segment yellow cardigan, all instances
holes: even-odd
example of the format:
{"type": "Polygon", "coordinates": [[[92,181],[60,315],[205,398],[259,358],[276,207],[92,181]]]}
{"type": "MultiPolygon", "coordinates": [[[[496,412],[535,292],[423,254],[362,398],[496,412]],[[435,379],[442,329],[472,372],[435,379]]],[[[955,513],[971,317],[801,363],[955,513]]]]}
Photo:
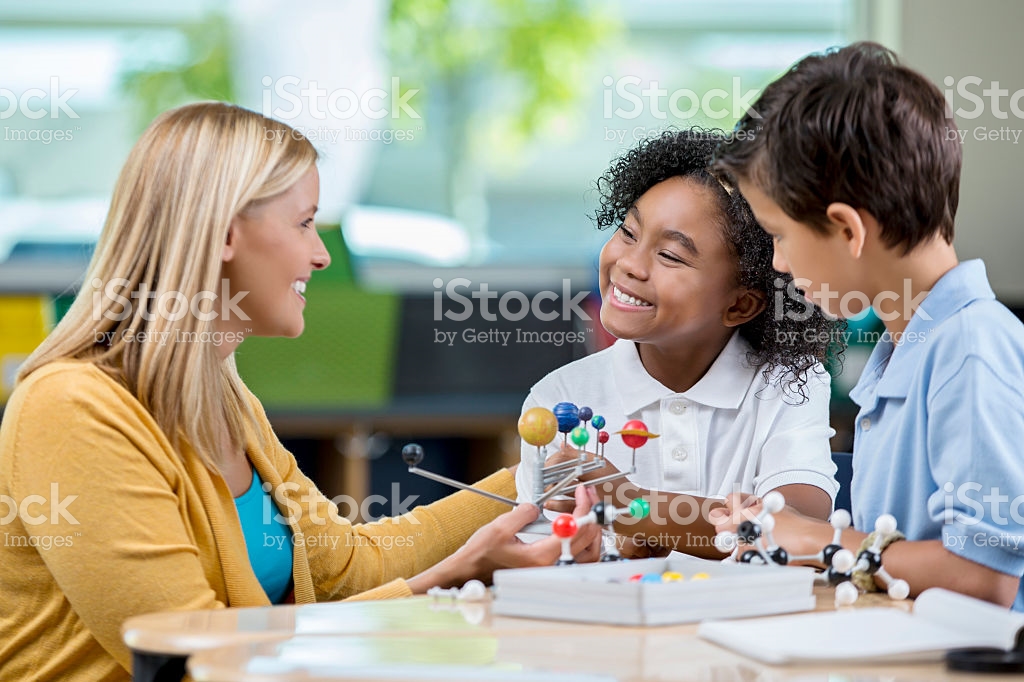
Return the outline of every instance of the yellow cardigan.
{"type": "MultiPolygon", "coordinates": [[[[176,452],[152,417],[126,389],[89,362],[60,361],[36,371],[14,391],[7,406],[0,435],[0,679],[129,680],[130,653],[121,638],[120,625],[131,616],[160,611],[259,606],[269,603],[250,565],[232,494],[221,477],[211,474],[192,451],[176,452]]],[[[391,598],[412,594],[404,581],[459,549],[476,529],[509,508],[464,491],[396,518],[356,526],[337,516],[337,509],[297,467],[294,458],[279,442],[256,399],[258,430],[269,447],[260,450],[255,430],[248,434],[248,455],[262,479],[286,491],[288,503],[281,506],[282,515],[301,509],[290,524],[295,539],[293,577],[297,604],[348,598],[391,598]]],[[[514,499],[514,479],[504,469],[478,484],[483,488],[514,499]]]]}

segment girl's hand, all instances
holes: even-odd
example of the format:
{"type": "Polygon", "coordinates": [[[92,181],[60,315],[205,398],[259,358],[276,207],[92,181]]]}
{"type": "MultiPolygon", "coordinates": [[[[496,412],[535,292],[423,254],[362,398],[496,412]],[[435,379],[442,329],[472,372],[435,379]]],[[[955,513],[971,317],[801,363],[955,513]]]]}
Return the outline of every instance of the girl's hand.
{"type": "MultiPolygon", "coordinates": [[[[772,514],[775,523],[771,534],[776,544],[786,550],[789,555],[810,555],[815,554],[831,541],[832,529],[828,523],[805,516],[791,507],[787,506],[780,511],[772,514]]],[[[735,532],[740,523],[747,520],[757,522],[757,517],[763,508],[763,500],[750,494],[734,493],[725,500],[725,507],[712,510],[709,514],[709,519],[715,526],[716,533],[735,532]]]]}
{"type": "MultiPolygon", "coordinates": [[[[564,445],[546,460],[545,467],[571,461],[575,462],[579,460],[580,451],[569,445],[564,445]]],[[[551,498],[544,504],[545,509],[559,513],[572,513],[576,505],[575,500],[562,500],[551,498]]],[[[585,484],[587,479],[596,478],[618,473],[618,469],[607,463],[603,468],[590,472],[579,482],[585,484]]],[[[594,459],[594,454],[587,452],[585,461],[590,461],[594,459]]]]}
{"type": "MultiPolygon", "coordinates": [[[[558,451],[548,457],[545,462],[545,466],[551,466],[568,462],[580,462],[580,451],[567,444],[563,444],[558,451]]],[[[547,501],[544,505],[544,509],[559,513],[572,513],[576,506],[576,500],[564,500],[552,498],[547,501]]],[[[562,475],[567,475],[571,470],[566,470],[562,475]]],[[[548,486],[548,490],[553,486],[548,486]]]]}

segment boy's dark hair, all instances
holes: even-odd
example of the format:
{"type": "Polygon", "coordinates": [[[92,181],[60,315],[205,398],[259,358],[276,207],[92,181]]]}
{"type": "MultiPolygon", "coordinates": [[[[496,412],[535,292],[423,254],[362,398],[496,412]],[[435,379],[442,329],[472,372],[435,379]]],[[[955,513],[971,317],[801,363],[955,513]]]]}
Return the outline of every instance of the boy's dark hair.
{"type": "Polygon", "coordinates": [[[792,277],[773,270],[773,240],[759,225],[748,205],[739,192],[727,189],[708,168],[716,148],[725,137],[724,131],[695,128],[687,130],[669,130],[643,141],[617,159],[596,183],[601,202],[593,217],[598,229],[620,228],[628,212],[640,197],[658,183],[673,177],[685,177],[708,188],[719,204],[726,243],[735,255],[740,285],[765,294],[766,310],[740,327],[739,332],[752,346],[747,360],[754,366],[766,365],[763,378],[768,382],[775,370],[785,370],[778,375],[784,392],[806,398],[807,375],[820,361],[837,360],[843,346],[841,339],[846,323],[826,318],[819,309],[789,294],[792,277]]]}
{"type": "Polygon", "coordinates": [[[891,248],[903,246],[904,254],[938,234],[951,244],[958,199],[962,151],[954,122],[940,90],[924,76],[900,64],[894,52],[873,42],[861,42],[804,58],[767,87],[717,153],[713,168],[756,184],[790,217],[823,233],[827,232],[826,208],[836,201],[869,211],[880,224],[882,241],[891,248]]]}

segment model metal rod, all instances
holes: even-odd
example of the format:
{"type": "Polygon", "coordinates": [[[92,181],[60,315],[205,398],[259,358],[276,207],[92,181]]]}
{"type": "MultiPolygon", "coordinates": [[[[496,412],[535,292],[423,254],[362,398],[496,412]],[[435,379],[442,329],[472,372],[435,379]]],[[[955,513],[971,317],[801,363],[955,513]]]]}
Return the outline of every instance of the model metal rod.
{"type": "Polygon", "coordinates": [[[514,507],[518,505],[518,502],[487,491],[485,491],[447,477],[414,467],[409,467],[409,472],[463,490],[470,491],[493,500],[507,504],[514,507]]]}
{"type": "Polygon", "coordinates": [[[581,484],[588,486],[595,486],[621,478],[625,477],[634,473],[634,471],[628,472],[619,472],[594,479],[585,481],[581,481],[581,484]]]}
{"type": "Polygon", "coordinates": [[[542,507],[550,498],[559,493],[578,477],[579,472],[574,470],[567,475],[557,484],[534,502],[538,507],[542,507]]]}

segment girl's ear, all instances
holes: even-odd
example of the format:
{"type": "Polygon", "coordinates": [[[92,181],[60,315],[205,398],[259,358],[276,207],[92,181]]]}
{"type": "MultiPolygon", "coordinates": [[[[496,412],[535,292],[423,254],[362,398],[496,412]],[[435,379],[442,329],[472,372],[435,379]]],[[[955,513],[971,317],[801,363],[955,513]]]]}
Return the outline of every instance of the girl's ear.
{"type": "Polygon", "coordinates": [[[766,308],[766,296],[765,292],[746,288],[742,288],[740,293],[732,304],[723,314],[723,324],[728,327],[734,327],[739,326],[753,319],[766,308]]]}
{"type": "Polygon", "coordinates": [[[230,222],[225,244],[222,254],[222,262],[230,262],[234,257],[236,253],[240,218],[236,216],[230,222]]]}
{"type": "Polygon", "coordinates": [[[845,240],[847,249],[853,259],[859,259],[863,251],[867,236],[867,227],[865,223],[865,218],[870,216],[870,214],[860,212],[847,204],[835,201],[826,208],[826,216],[838,229],[839,238],[845,240]]]}

